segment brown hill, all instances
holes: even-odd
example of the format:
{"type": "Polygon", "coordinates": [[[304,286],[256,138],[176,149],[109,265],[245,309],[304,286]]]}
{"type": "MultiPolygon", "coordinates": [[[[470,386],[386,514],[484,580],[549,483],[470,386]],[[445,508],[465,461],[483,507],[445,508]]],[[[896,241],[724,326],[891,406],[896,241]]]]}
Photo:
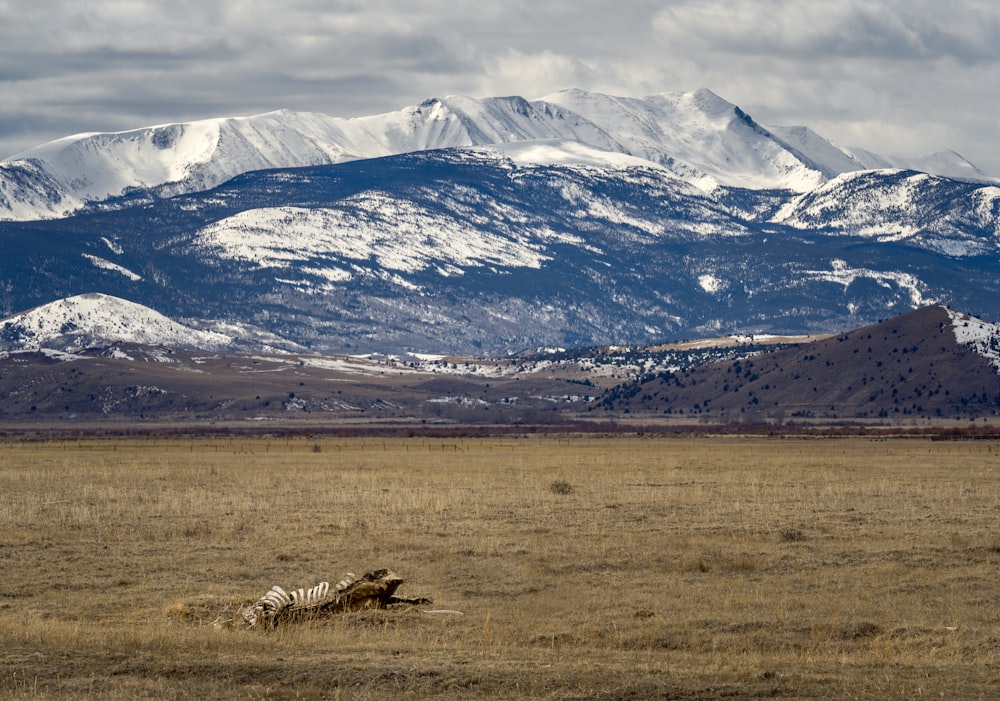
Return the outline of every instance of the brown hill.
{"type": "Polygon", "coordinates": [[[801,346],[659,375],[607,391],[600,404],[603,409],[613,413],[669,415],[724,421],[753,422],[769,420],[854,418],[891,420],[917,417],[962,419],[996,415],[1000,409],[1000,376],[983,355],[956,340],[952,319],[946,308],[932,305],[877,324],[801,346]]]}

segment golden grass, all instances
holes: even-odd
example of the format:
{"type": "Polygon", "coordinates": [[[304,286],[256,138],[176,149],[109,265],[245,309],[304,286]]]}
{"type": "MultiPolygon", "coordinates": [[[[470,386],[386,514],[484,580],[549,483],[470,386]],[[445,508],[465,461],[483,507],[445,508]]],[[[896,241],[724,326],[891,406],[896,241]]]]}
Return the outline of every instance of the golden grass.
{"type": "Polygon", "coordinates": [[[0,692],[4,697],[203,698],[754,698],[993,698],[1000,687],[1000,563],[998,447],[989,441],[949,442],[909,439],[562,437],[529,438],[284,440],[134,439],[0,443],[0,692]],[[220,624],[275,584],[297,587],[388,566],[406,579],[401,595],[434,597],[434,608],[461,610],[465,615],[430,615],[409,608],[354,614],[265,634],[220,624]]]}

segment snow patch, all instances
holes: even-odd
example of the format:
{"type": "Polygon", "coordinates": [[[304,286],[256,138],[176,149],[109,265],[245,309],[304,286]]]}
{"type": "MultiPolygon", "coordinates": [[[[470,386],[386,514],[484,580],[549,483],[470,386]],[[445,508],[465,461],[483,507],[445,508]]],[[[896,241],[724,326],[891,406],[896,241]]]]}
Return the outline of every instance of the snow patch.
{"type": "Polygon", "coordinates": [[[925,297],[926,291],[926,285],[918,278],[912,274],[899,272],[887,272],[864,268],[851,268],[844,260],[834,259],[831,263],[830,271],[814,270],[803,270],[802,274],[810,279],[830,282],[842,285],[845,289],[858,279],[870,279],[886,289],[891,289],[894,285],[906,291],[914,308],[935,304],[936,300],[925,297]]]}
{"type": "Polygon", "coordinates": [[[133,281],[141,281],[142,277],[136,274],[124,267],[102,258],[84,253],[81,256],[88,260],[96,267],[116,272],[124,276],[133,281]]]}
{"type": "Polygon", "coordinates": [[[986,322],[973,316],[948,309],[948,313],[951,320],[954,334],[957,343],[968,346],[983,357],[1000,373],[1000,324],[986,322]]]}
{"type": "Polygon", "coordinates": [[[587,144],[563,139],[525,141],[492,145],[485,149],[473,149],[487,153],[498,153],[520,166],[538,165],[547,166],[574,166],[607,169],[652,168],[662,171],[666,170],[662,165],[650,160],[615,151],[606,151],[587,144]]]}
{"type": "Polygon", "coordinates": [[[123,250],[121,246],[115,242],[111,240],[106,237],[101,237],[101,241],[116,255],[123,255],[123,250]]]}
{"type": "Polygon", "coordinates": [[[700,287],[706,292],[710,294],[715,294],[723,287],[723,281],[711,274],[704,274],[699,276],[698,281],[700,287]]]}

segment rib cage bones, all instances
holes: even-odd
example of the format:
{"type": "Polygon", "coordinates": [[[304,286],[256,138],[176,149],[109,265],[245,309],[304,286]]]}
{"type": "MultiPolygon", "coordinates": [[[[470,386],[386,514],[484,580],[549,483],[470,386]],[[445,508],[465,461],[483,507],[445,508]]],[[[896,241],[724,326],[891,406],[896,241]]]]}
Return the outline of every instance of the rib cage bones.
{"type": "Polygon", "coordinates": [[[281,615],[296,611],[304,611],[318,608],[326,604],[339,605],[346,591],[357,578],[353,573],[347,573],[344,578],[337,583],[331,595],[329,582],[321,582],[308,590],[301,588],[287,592],[280,585],[275,585],[254,604],[243,611],[243,618],[248,627],[254,627],[261,623],[274,623],[281,615]]]}

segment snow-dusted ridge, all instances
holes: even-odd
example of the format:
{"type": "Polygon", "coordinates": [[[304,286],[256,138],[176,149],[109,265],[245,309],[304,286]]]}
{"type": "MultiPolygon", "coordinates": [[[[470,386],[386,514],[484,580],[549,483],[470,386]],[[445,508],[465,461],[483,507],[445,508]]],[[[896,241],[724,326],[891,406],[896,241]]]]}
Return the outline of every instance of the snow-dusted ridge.
{"type": "Polygon", "coordinates": [[[531,101],[518,97],[475,98],[452,95],[381,115],[347,118],[283,110],[254,116],[211,119],[110,133],[78,134],[47,143],[0,162],[0,220],[25,220],[62,217],[133,189],[154,190],[163,196],[206,190],[247,171],[331,164],[431,149],[518,144],[517,148],[500,149],[516,162],[619,167],[651,163],[707,191],[719,185],[808,192],[840,173],[877,167],[914,167],[950,177],[986,178],[972,163],[949,151],[908,162],[841,147],[804,128],[765,128],[736,106],[705,89],[689,93],[664,93],[643,98],[624,98],[571,89],[531,101]]]}
{"type": "Polygon", "coordinates": [[[826,230],[885,242],[913,240],[923,247],[954,257],[983,255],[992,251],[1000,237],[1000,187],[986,182],[966,184],[961,181],[910,170],[885,169],[852,172],[839,175],[813,191],[791,198],[771,217],[771,221],[802,230],[826,230]],[[969,229],[988,232],[989,236],[968,236],[969,229]]]}
{"type": "Polygon", "coordinates": [[[118,344],[134,344],[186,350],[195,349],[211,352],[263,352],[274,354],[305,351],[303,347],[266,331],[243,323],[208,320],[173,319],[146,306],[110,295],[99,293],[86,293],[61,299],[0,320],[0,351],[34,351],[72,353],[90,348],[108,347],[118,344]]]}
{"type": "Polygon", "coordinates": [[[198,330],[182,325],[147,307],[108,295],[93,293],[73,296],[50,303],[0,321],[0,346],[20,350],[37,350],[49,348],[70,352],[120,342],[187,348],[224,349],[232,344],[233,338],[220,333],[198,330]]]}

